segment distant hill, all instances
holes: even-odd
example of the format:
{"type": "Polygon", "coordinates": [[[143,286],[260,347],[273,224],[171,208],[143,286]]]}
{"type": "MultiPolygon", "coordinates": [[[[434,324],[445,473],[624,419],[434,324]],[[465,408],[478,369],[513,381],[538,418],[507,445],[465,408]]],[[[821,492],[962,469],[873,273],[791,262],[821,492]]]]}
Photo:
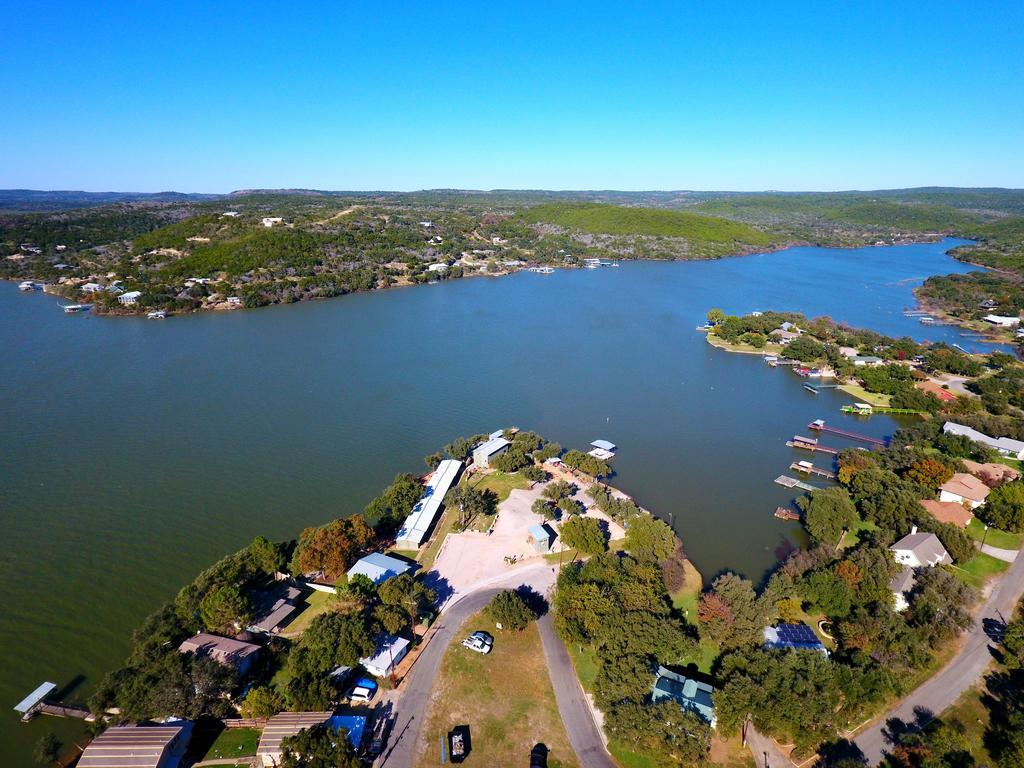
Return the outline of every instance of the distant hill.
{"type": "Polygon", "coordinates": [[[56,191],[18,189],[0,190],[0,211],[19,212],[39,212],[56,211],[120,203],[174,203],[213,200],[223,196],[215,194],[169,192],[147,193],[114,192],[56,191]]]}
{"type": "Polygon", "coordinates": [[[717,243],[743,243],[753,245],[768,245],[773,241],[769,235],[743,223],[708,215],[676,210],[619,206],[593,203],[585,204],[553,203],[530,207],[521,214],[522,218],[531,223],[548,223],[593,234],[620,235],[645,235],[680,238],[717,243]]]}

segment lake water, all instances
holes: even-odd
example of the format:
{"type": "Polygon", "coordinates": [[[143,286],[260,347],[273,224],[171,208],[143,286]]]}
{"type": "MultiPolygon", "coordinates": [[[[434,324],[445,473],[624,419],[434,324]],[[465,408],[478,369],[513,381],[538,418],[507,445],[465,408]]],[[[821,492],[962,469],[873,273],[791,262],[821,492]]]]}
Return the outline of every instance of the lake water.
{"type": "MultiPolygon", "coordinates": [[[[301,528],[359,511],[399,471],[424,471],[423,457],[456,436],[518,425],[577,448],[601,437],[619,444],[614,483],[673,524],[706,578],[727,567],[757,579],[795,542],[800,526],[775,520],[770,512],[793,495],[771,482],[794,458],[784,441],[817,417],[842,422],[838,408],[850,399],[829,389],[814,397],[790,371],[768,368],[756,357],[713,350],[694,329],[713,305],[737,314],[756,309],[795,310],[866,326],[888,334],[965,342],[953,328],[927,328],[901,314],[925,276],[971,269],[944,254],[959,241],[938,244],[844,250],[807,248],[712,262],[623,262],[622,267],[463,280],[255,311],[175,317],[162,322],[64,315],[53,297],[20,294],[14,284],[0,284],[0,415],[0,521],[4,535],[0,558],[0,709],[11,707],[44,680],[78,684],[70,699],[84,699],[97,678],[124,658],[132,628],[206,565],[262,533],[275,539],[294,538],[301,528]]],[[[31,746],[47,728],[72,737],[78,725],[43,717],[26,726],[8,709],[0,722],[3,765],[28,765],[31,746]]],[[[855,428],[874,435],[891,433],[895,422],[879,416],[855,428]]]]}

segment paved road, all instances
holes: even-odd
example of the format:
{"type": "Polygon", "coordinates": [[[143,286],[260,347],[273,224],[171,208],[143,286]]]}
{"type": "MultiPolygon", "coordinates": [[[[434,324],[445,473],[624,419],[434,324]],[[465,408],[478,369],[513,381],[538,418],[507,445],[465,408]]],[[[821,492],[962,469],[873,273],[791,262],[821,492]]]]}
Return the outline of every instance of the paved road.
{"type": "Polygon", "coordinates": [[[544,651],[561,718],[571,744],[577,755],[580,765],[586,768],[616,768],[605,747],[601,734],[590,709],[565,646],[555,631],[551,615],[547,614],[538,621],[544,651]]]}
{"type": "Polygon", "coordinates": [[[444,608],[432,638],[417,659],[411,672],[403,683],[401,696],[396,705],[397,716],[380,764],[382,768],[412,768],[419,747],[420,731],[444,652],[455,635],[466,621],[485,606],[495,594],[505,588],[527,585],[544,595],[553,582],[554,576],[548,564],[542,563],[512,571],[499,580],[492,580],[477,590],[449,602],[444,608]]]}
{"type": "Polygon", "coordinates": [[[975,626],[969,631],[959,652],[945,668],[918,688],[883,718],[856,737],[854,741],[872,765],[880,764],[885,749],[891,746],[886,734],[886,719],[897,718],[906,723],[915,721],[915,709],[920,708],[937,715],[954,703],[961,694],[979,681],[991,661],[990,646],[994,643],[989,636],[1012,617],[1016,605],[1024,591],[1024,557],[1018,557],[994,589],[980,610],[975,626]]]}

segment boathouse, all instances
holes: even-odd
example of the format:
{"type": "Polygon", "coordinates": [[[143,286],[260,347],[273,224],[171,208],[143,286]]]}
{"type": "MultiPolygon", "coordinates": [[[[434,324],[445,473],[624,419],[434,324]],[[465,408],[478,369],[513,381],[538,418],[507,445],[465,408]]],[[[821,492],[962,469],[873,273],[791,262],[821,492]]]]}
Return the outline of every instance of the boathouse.
{"type": "Polygon", "coordinates": [[[94,739],[84,750],[77,764],[78,768],[164,768],[177,768],[181,763],[191,735],[192,723],[187,721],[156,725],[124,725],[110,727],[94,739]]]}
{"type": "Polygon", "coordinates": [[[422,545],[434,523],[441,508],[445,495],[455,482],[462,467],[462,462],[454,460],[444,460],[437,467],[426,486],[424,494],[413,508],[396,537],[396,547],[403,549],[416,549],[422,545]]]}
{"type": "Polygon", "coordinates": [[[490,461],[504,453],[508,448],[511,442],[503,437],[493,437],[473,450],[473,461],[475,466],[485,468],[490,466],[490,461]]]}

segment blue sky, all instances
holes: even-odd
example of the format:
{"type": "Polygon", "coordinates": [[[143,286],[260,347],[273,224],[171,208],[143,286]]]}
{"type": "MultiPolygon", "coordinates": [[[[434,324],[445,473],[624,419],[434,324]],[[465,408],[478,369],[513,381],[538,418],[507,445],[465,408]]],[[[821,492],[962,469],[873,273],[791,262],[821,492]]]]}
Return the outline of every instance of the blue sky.
{"type": "Polygon", "coordinates": [[[6,7],[1,24],[8,44],[0,68],[6,113],[0,125],[0,187],[103,190],[220,192],[253,187],[306,187],[326,189],[515,188],[582,189],[864,189],[927,185],[1024,187],[1024,27],[1018,2],[706,3],[460,3],[338,2],[324,3],[84,3],[25,2],[6,7]]]}

